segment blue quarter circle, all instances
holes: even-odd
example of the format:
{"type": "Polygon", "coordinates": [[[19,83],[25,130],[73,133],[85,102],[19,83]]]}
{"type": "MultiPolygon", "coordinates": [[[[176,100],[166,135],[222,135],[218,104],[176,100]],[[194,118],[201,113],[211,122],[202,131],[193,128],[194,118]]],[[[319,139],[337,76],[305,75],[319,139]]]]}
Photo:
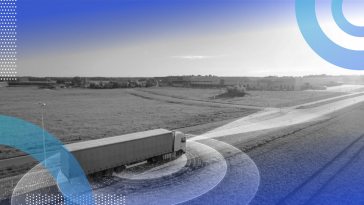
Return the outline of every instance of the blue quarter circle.
{"type": "Polygon", "coordinates": [[[322,58],[332,64],[344,68],[354,70],[364,70],[364,51],[352,50],[339,46],[326,36],[320,26],[316,16],[315,0],[296,0],[295,3],[296,19],[301,32],[305,40],[312,49],[315,52],[322,58]]]}
{"type": "Polygon", "coordinates": [[[345,17],[343,13],[343,0],[332,0],[332,4],[331,8],[333,17],[336,23],[339,27],[342,30],[348,34],[357,37],[364,37],[364,27],[351,24],[345,17]]]}
{"type": "MultiPolygon", "coordinates": [[[[1,115],[0,116],[0,144],[12,147],[22,151],[32,156],[33,157],[45,166],[43,151],[43,129],[31,123],[17,118],[1,115]]],[[[58,183],[57,184],[62,193],[66,204],[73,204],[77,203],[77,197],[88,198],[88,204],[94,205],[94,202],[91,187],[80,165],[76,162],[75,167],[78,173],[83,173],[78,178],[76,183],[72,183],[72,179],[68,182],[58,183]]],[[[62,143],[48,132],[44,131],[44,137],[46,144],[46,153],[52,151],[52,155],[60,153],[60,150],[63,145],[62,143]]],[[[48,165],[47,169],[56,181],[60,170],[60,167],[56,168],[48,165]]],[[[58,156],[57,160],[61,160],[58,156]]]]}

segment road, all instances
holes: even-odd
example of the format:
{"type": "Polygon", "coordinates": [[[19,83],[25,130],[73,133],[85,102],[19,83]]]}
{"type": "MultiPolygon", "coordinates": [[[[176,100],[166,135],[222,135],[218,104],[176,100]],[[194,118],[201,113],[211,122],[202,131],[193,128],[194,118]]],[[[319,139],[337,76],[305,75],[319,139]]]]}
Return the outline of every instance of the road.
{"type": "MultiPolygon", "coordinates": [[[[355,97],[334,102],[311,108],[305,109],[294,109],[303,105],[287,108],[282,108],[281,111],[271,111],[264,114],[260,113],[245,117],[217,128],[206,133],[200,136],[198,136],[193,140],[197,140],[201,137],[215,138],[229,135],[245,133],[256,131],[283,127],[290,126],[302,123],[319,120],[326,119],[333,117],[342,109],[364,102],[364,96],[355,97]],[[262,120],[254,120],[257,118],[261,118],[261,116],[268,116],[277,113],[281,114],[276,117],[262,120]]],[[[308,105],[315,104],[316,103],[308,103],[304,105],[308,105]]],[[[327,101],[332,99],[322,100],[327,101]]]]}
{"type": "Polygon", "coordinates": [[[364,88],[364,85],[358,85],[360,84],[356,85],[355,84],[351,85],[343,85],[339,86],[327,87],[327,90],[307,90],[304,92],[327,92],[325,91],[334,92],[355,92],[355,90],[359,89],[364,88]]]}
{"type": "MultiPolygon", "coordinates": [[[[364,128],[363,124],[364,118],[364,97],[360,96],[308,109],[299,109],[287,108],[282,110],[282,116],[254,123],[250,122],[248,118],[231,123],[191,139],[197,141],[203,138],[214,138],[228,143],[246,152],[256,164],[260,173],[260,186],[250,205],[277,204],[363,204],[364,182],[364,128]],[[256,145],[247,149],[247,143],[256,140],[256,145]]],[[[216,199],[216,204],[239,204],[239,201],[230,201],[222,194],[224,189],[229,189],[229,193],[240,193],[238,189],[230,187],[229,183],[223,181],[217,190],[184,204],[201,204],[212,197],[216,199]]]]}
{"type": "MultiPolygon", "coordinates": [[[[5,167],[12,166],[20,164],[22,164],[35,161],[37,160],[32,156],[28,155],[24,156],[18,157],[8,159],[0,160],[0,169],[5,167]]],[[[51,151],[46,153],[47,158],[52,156],[58,153],[59,152],[53,151],[51,151]]],[[[34,154],[35,158],[37,156],[39,156],[43,157],[45,155],[42,153],[38,153],[40,154],[34,154]]]]}
{"type": "MultiPolygon", "coordinates": [[[[363,102],[362,104],[341,111],[336,117],[322,121],[312,126],[302,127],[297,131],[291,127],[290,133],[284,137],[276,139],[252,149],[247,153],[253,160],[256,164],[260,172],[261,180],[260,187],[255,197],[250,204],[359,204],[363,204],[363,199],[362,194],[364,190],[363,172],[364,158],[364,144],[363,109],[363,102]]],[[[271,130],[269,135],[276,135],[279,130],[271,130]]],[[[237,147],[243,147],[238,142],[237,147]]]]}

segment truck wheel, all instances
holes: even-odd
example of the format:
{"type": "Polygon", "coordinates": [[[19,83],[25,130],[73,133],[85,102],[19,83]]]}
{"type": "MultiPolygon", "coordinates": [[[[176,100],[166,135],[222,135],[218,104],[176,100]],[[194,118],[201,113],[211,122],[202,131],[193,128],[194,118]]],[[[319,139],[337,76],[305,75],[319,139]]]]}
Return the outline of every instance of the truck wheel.
{"type": "Polygon", "coordinates": [[[93,174],[93,178],[97,180],[102,179],[103,175],[103,172],[101,171],[99,172],[97,172],[93,174]]]}
{"type": "Polygon", "coordinates": [[[104,171],[104,175],[107,176],[112,176],[113,172],[113,169],[108,169],[104,171]]]}
{"type": "Polygon", "coordinates": [[[156,163],[157,161],[157,157],[152,157],[151,159],[150,157],[147,161],[150,163],[156,163]]]}
{"type": "Polygon", "coordinates": [[[157,156],[156,159],[157,157],[157,162],[159,162],[163,161],[163,156],[157,156]]]}
{"type": "Polygon", "coordinates": [[[118,173],[119,173],[126,169],[127,168],[123,165],[119,166],[115,168],[114,169],[115,172],[118,173]]]}

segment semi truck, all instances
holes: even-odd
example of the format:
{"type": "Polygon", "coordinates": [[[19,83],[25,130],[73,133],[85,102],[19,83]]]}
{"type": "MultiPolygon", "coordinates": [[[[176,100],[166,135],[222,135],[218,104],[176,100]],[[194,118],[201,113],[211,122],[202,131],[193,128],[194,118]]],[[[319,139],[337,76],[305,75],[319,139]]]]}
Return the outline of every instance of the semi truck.
{"type": "Polygon", "coordinates": [[[106,138],[64,145],[61,149],[61,171],[69,179],[78,177],[84,174],[79,170],[74,168],[76,163],[78,162],[83,170],[84,173],[92,177],[99,178],[106,175],[111,175],[114,171],[119,172],[125,169],[129,165],[144,161],[155,162],[170,158],[175,158],[180,156],[186,152],[186,137],[181,131],[172,131],[164,129],[156,129],[154,130],[146,131],[106,138]],[[70,156],[72,154],[74,158],[70,156]]]}

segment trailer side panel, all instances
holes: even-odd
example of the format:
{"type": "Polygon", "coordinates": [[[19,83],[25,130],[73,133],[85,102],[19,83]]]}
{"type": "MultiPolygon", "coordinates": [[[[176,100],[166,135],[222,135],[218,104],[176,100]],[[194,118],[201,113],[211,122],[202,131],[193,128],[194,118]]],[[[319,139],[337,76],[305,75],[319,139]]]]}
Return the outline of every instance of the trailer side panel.
{"type": "MultiPolygon", "coordinates": [[[[118,136],[111,139],[106,138],[102,140],[95,140],[72,144],[66,146],[77,160],[81,166],[85,174],[89,174],[123,165],[145,160],[149,158],[173,152],[174,139],[173,132],[167,130],[160,129],[139,133],[135,133],[133,138],[133,134],[118,136]]],[[[68,160],[68,165],[62,163],[62,172],[69,178],[75,177],[81,174],[70,170],[74,166],[72,160],[68,160]],[[70,169],[67,171],[63,171],[63,169],[70,169]]]]}

